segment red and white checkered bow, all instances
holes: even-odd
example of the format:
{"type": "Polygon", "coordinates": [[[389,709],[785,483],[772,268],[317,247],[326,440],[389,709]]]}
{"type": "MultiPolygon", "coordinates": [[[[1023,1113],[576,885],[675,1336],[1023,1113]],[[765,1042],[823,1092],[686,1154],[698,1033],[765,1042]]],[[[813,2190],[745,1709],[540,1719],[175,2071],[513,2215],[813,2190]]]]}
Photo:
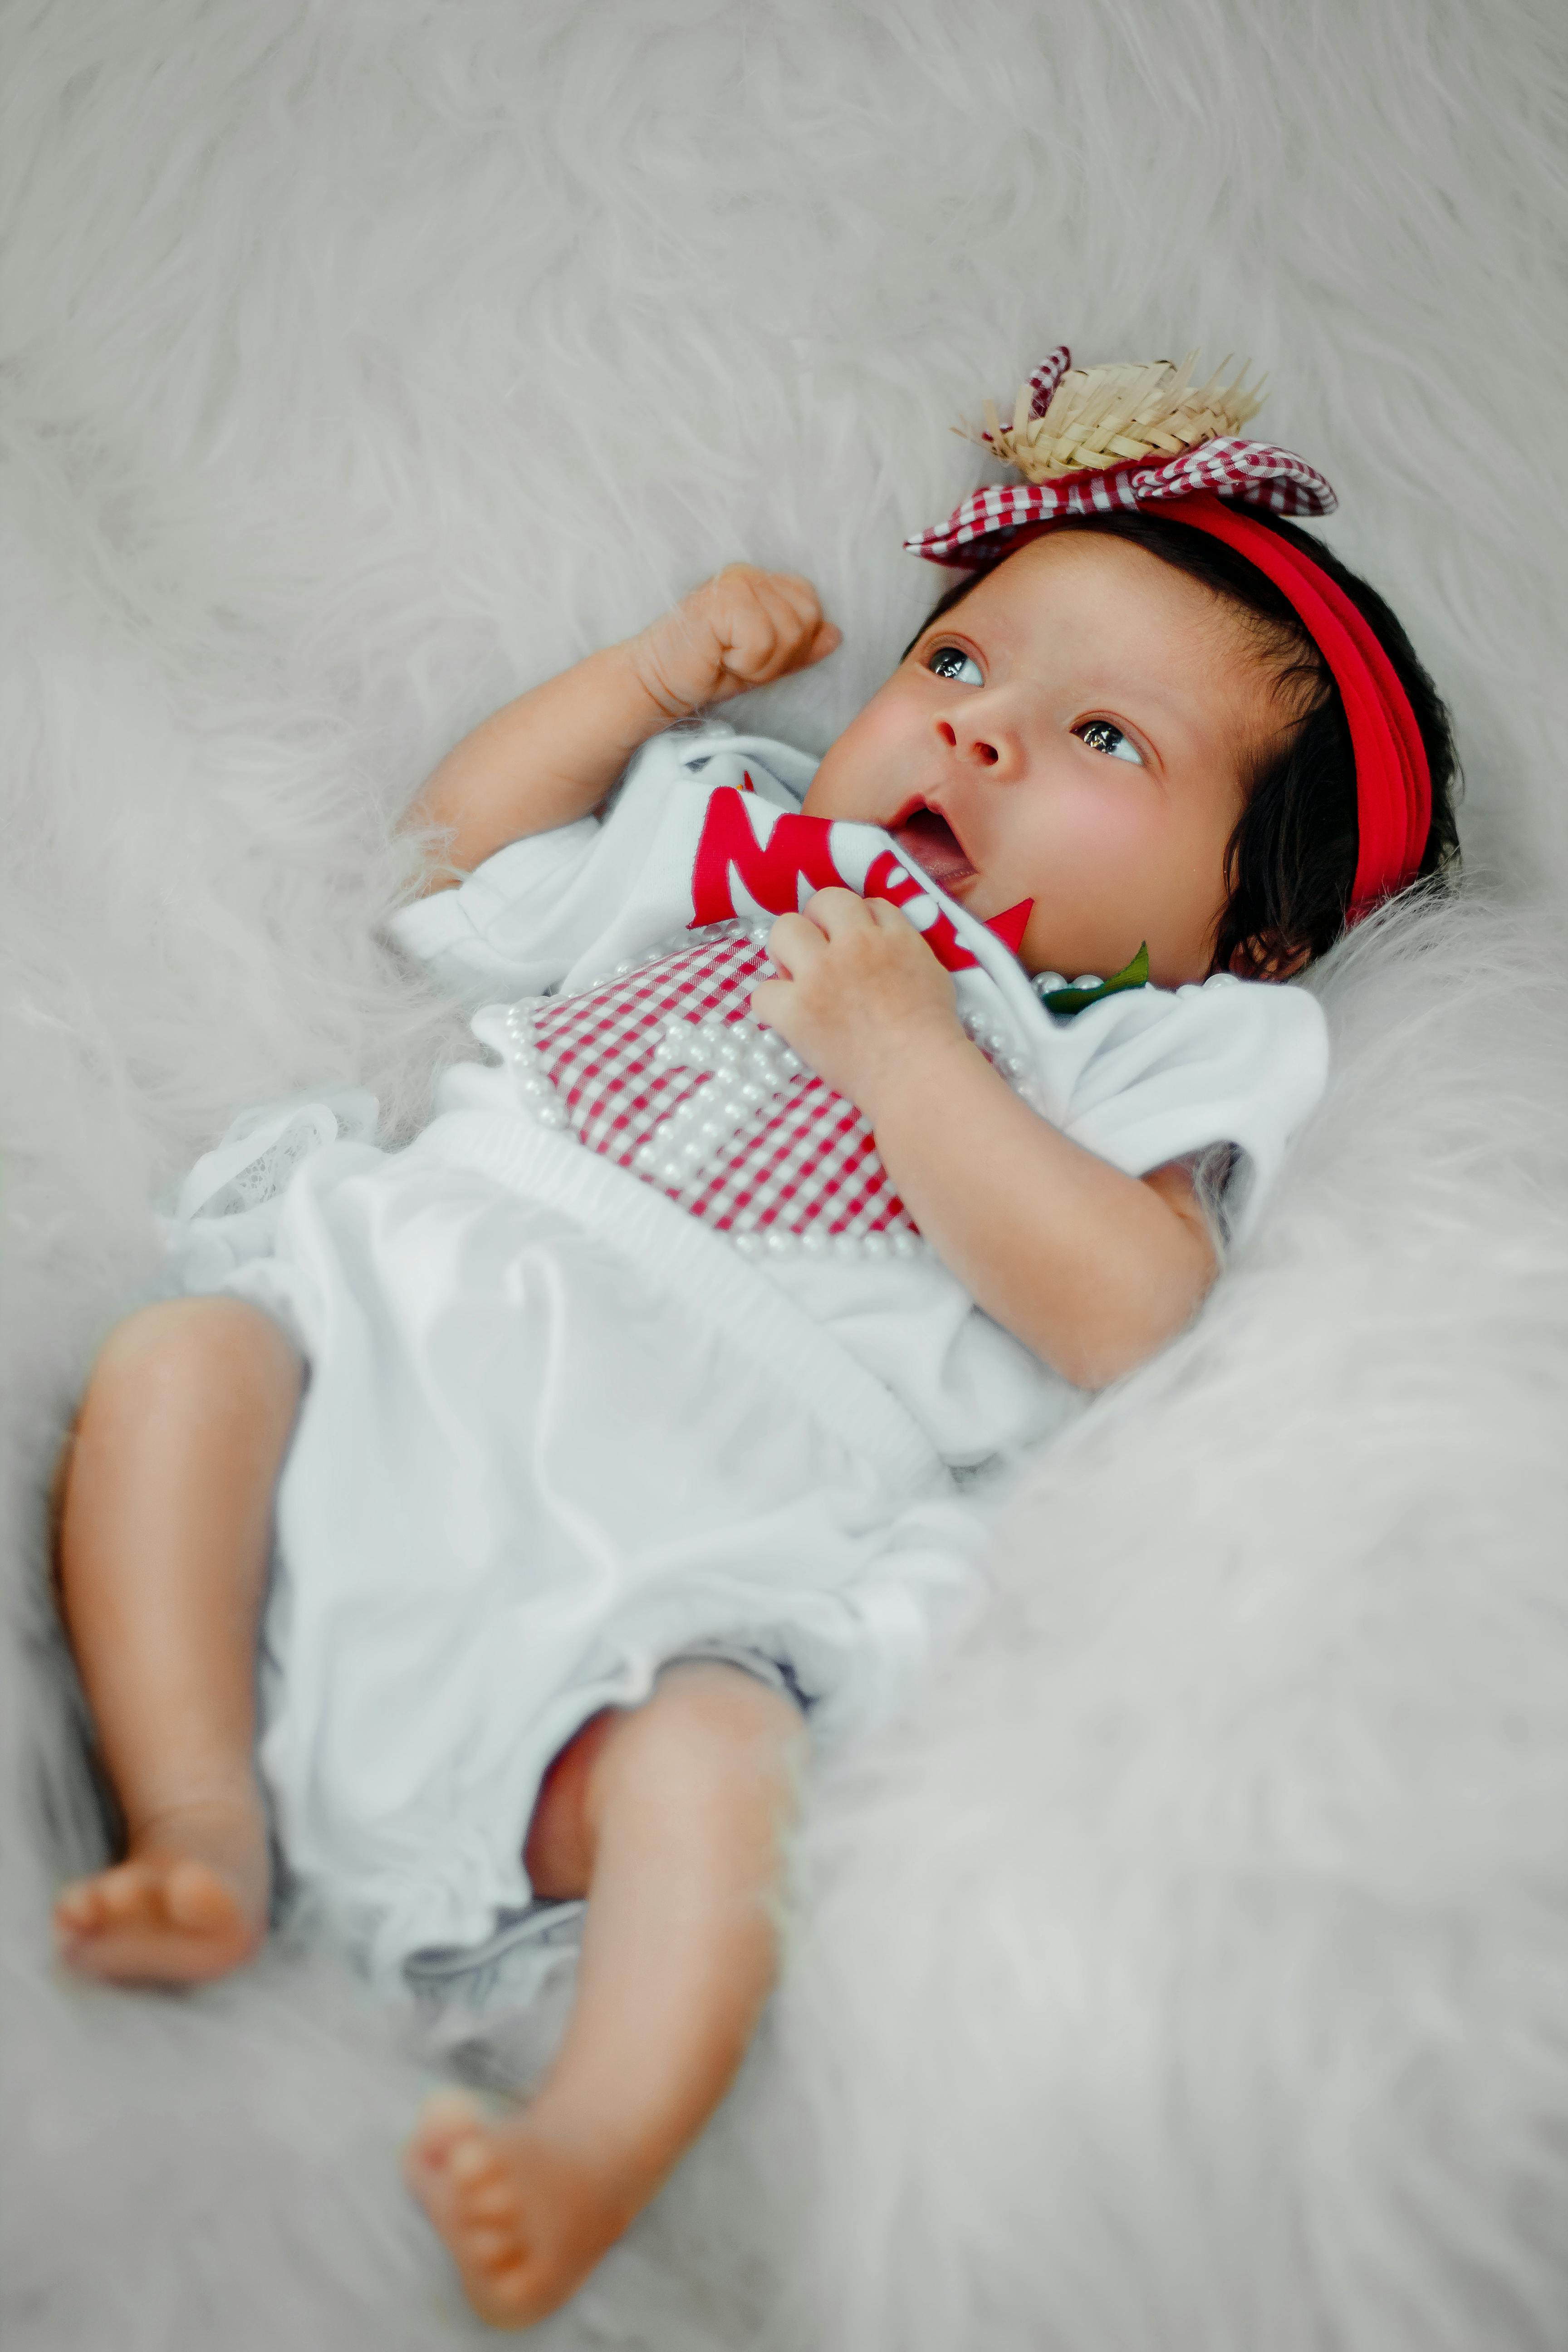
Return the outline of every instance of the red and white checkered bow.
{"type": "MultiPolygon", "coordinates": [[[[1215,435],[1173,456],[1136,457],[1061,474],[1053,479],[990,486],[970,494],[945,520],[905,541],[906,550],[934,562],[968,569],[985,569],[1005,557],[1022,531],[1059,518],[1161,505],[1201,494],[1289,516],[1326,516],[1338,505],[1335,493],[1322,474],[1296,454],[1268,444],[1231,435],[1215,435]]],[[[1035,371],[1027,384],[1029,418],[1043,418],[1071,362],[1068,348],[1061,345],[1035,371]]]]}

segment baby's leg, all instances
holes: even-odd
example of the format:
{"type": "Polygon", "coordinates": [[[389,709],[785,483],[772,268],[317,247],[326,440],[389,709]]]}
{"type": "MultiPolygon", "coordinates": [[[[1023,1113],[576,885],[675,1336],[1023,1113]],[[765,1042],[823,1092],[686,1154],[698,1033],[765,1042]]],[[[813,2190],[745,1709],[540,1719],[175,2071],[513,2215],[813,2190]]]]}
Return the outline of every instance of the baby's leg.
{"type": "Polygon", "coordinates": [[[57,1902],[56,1927],[63,1958],[83,1972],[127,1982],[184,1983],[222,1975],[251,1957],[267,1932],[268,1831],[253,1769],[256,1636],[268,1566],[274,1488],[298,1404],[302,1370],[298,1355],[271,1319],[241,1301],[212,1297],[145,1308],[115,1329],[98,1358],[62,1469],[58,1566],[63,1610],[108,1773],[126,1821],[125,1861],[65,1889],[57,1902]]]}
{"type": "Polygon", "coordinates": [[[495,2125],[457,2094],[430,2101],[406,2155],[407,2177],[453,2252],[475,2308],[494,2325],[526,2326],[563,2302],[658,2189],[723,2096],[745,2051],[774,1974],[781,1854],[804,1738],[798,1710],[782,1696],[734,1666],[694,1662],[669,1667],[643,1708],[597,1717],[567,1748],[545,1785],[529,1837],[526,1860],[541,1895],[589,1896],[576,2002],[561,2053],[529,2105],[495,2125]]]}

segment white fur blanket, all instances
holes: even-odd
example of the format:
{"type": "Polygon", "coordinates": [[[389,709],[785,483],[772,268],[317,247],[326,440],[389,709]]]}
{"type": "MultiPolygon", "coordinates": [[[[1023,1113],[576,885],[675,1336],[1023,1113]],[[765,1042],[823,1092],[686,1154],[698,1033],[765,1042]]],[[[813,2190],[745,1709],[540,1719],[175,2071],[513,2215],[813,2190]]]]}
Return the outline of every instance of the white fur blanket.
{"type": "Polygon", "coordinates": [[[686,2352],[1548,2352],[1568,2341],[1568,1041],[1563,620],[1561,26],[1528,0],[1330,0],[1252,10],[1215,0],[11,0],[0,138],[5,536],[4,1177],[6,1517],[0,1777],[0,2335],[19,2352],[436,2347],[478,2335],[395,2178],[395,2147],[426,2079],[392,2020],[304,1954],[179,2000],[88,1990],[49,1972],[47,1895],[100,1836],[47,1599],[43,1504],[51,1455],[95,1336],[150,1259],[143,1203],[243,1100],[348,1072],[412,1120],[459,1030],[373,941],[400,873],[388,823],[436,756],[474,719],[737,554],[813,572],[848,638],[838,657],[743,715],[820,747],[878,679],[934,589],[897,544],[974,480],[974,454],[945,430],[1065,337],[1082,356],[1249,352],[1272,373],[1267,431],[1323,466],[1345,501],[1328,535],[1388,592],[1457,710],[1473,890],[1458,910],[1368,930],[1323,972],[1337,1076],[1276,1210],[1191,1335],[1033,1467],[995,1543],[993,1601],[904,1725],[818,1789],[786,1981],[737,2093],[653,2212],[541,2341],[686,2352]]]}

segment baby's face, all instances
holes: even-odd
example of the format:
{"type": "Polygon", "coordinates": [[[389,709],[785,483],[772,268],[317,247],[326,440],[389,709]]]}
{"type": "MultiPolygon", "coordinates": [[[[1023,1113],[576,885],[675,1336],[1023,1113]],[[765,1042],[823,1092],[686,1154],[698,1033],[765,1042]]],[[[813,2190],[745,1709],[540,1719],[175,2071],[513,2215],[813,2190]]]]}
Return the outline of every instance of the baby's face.
{"type": "Polygon", "coordinates": [[[1028,970],[1109,976],[1148,943],[1152,980],[1168,987],[1205,977],[1227,893],[1224,859],[1252,762],[1288,724],[1269,671],[1243,620],[1208,590],[1142,550],[1106,536],[1062,531],[1031,542],[989,574],[959,606],[923,633],[904,662],[826,752],[804,803],[808,814],[879,824],[952,897],[984,921],[1030,898],[1035,903],[1020,952],[1028,970]]]}

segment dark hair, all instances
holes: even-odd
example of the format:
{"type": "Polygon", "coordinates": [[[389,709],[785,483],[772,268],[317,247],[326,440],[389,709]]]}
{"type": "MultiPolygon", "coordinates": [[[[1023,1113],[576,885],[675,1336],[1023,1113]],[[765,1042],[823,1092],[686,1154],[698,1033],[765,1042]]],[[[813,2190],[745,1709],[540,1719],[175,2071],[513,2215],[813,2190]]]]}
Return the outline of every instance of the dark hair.
{"type": "MultiPolygon", "coordinates": [[[[1066,520],[1056,528],[1113,536],[1140,547],[1204,585],[1248,617],[1282,693],[1294,699],[1300,716],[1283,746],[1264,757],[1246,782],[1246,803],[1226,850],[1229,897],[1218,924],[1212,970],[1247,969],[1258,974],[1298,970],[1327,950],[1343,931],[1357,863],[1358,830],[1354,759],[1342,700],[1323,657],[1288,600],[1265,575],[1231,547],[1168,516],[1129,511],[1066,520]]],[[[1447,710],[1396,617],[1380,595],[1308,532],[1264,510],[1247,509],[1257,520],[1310,556],[1356,605],[1385,651],[1413,709],[1431,771],[1431,820],[1417,877],[1443,887],[1458,865],[1458,851],[1454,808],[1460,777],[1447,710]]],[[[934,621],[961,602],[988,573],[965,575],[940,599],[910,648],[934,621]]]]}

